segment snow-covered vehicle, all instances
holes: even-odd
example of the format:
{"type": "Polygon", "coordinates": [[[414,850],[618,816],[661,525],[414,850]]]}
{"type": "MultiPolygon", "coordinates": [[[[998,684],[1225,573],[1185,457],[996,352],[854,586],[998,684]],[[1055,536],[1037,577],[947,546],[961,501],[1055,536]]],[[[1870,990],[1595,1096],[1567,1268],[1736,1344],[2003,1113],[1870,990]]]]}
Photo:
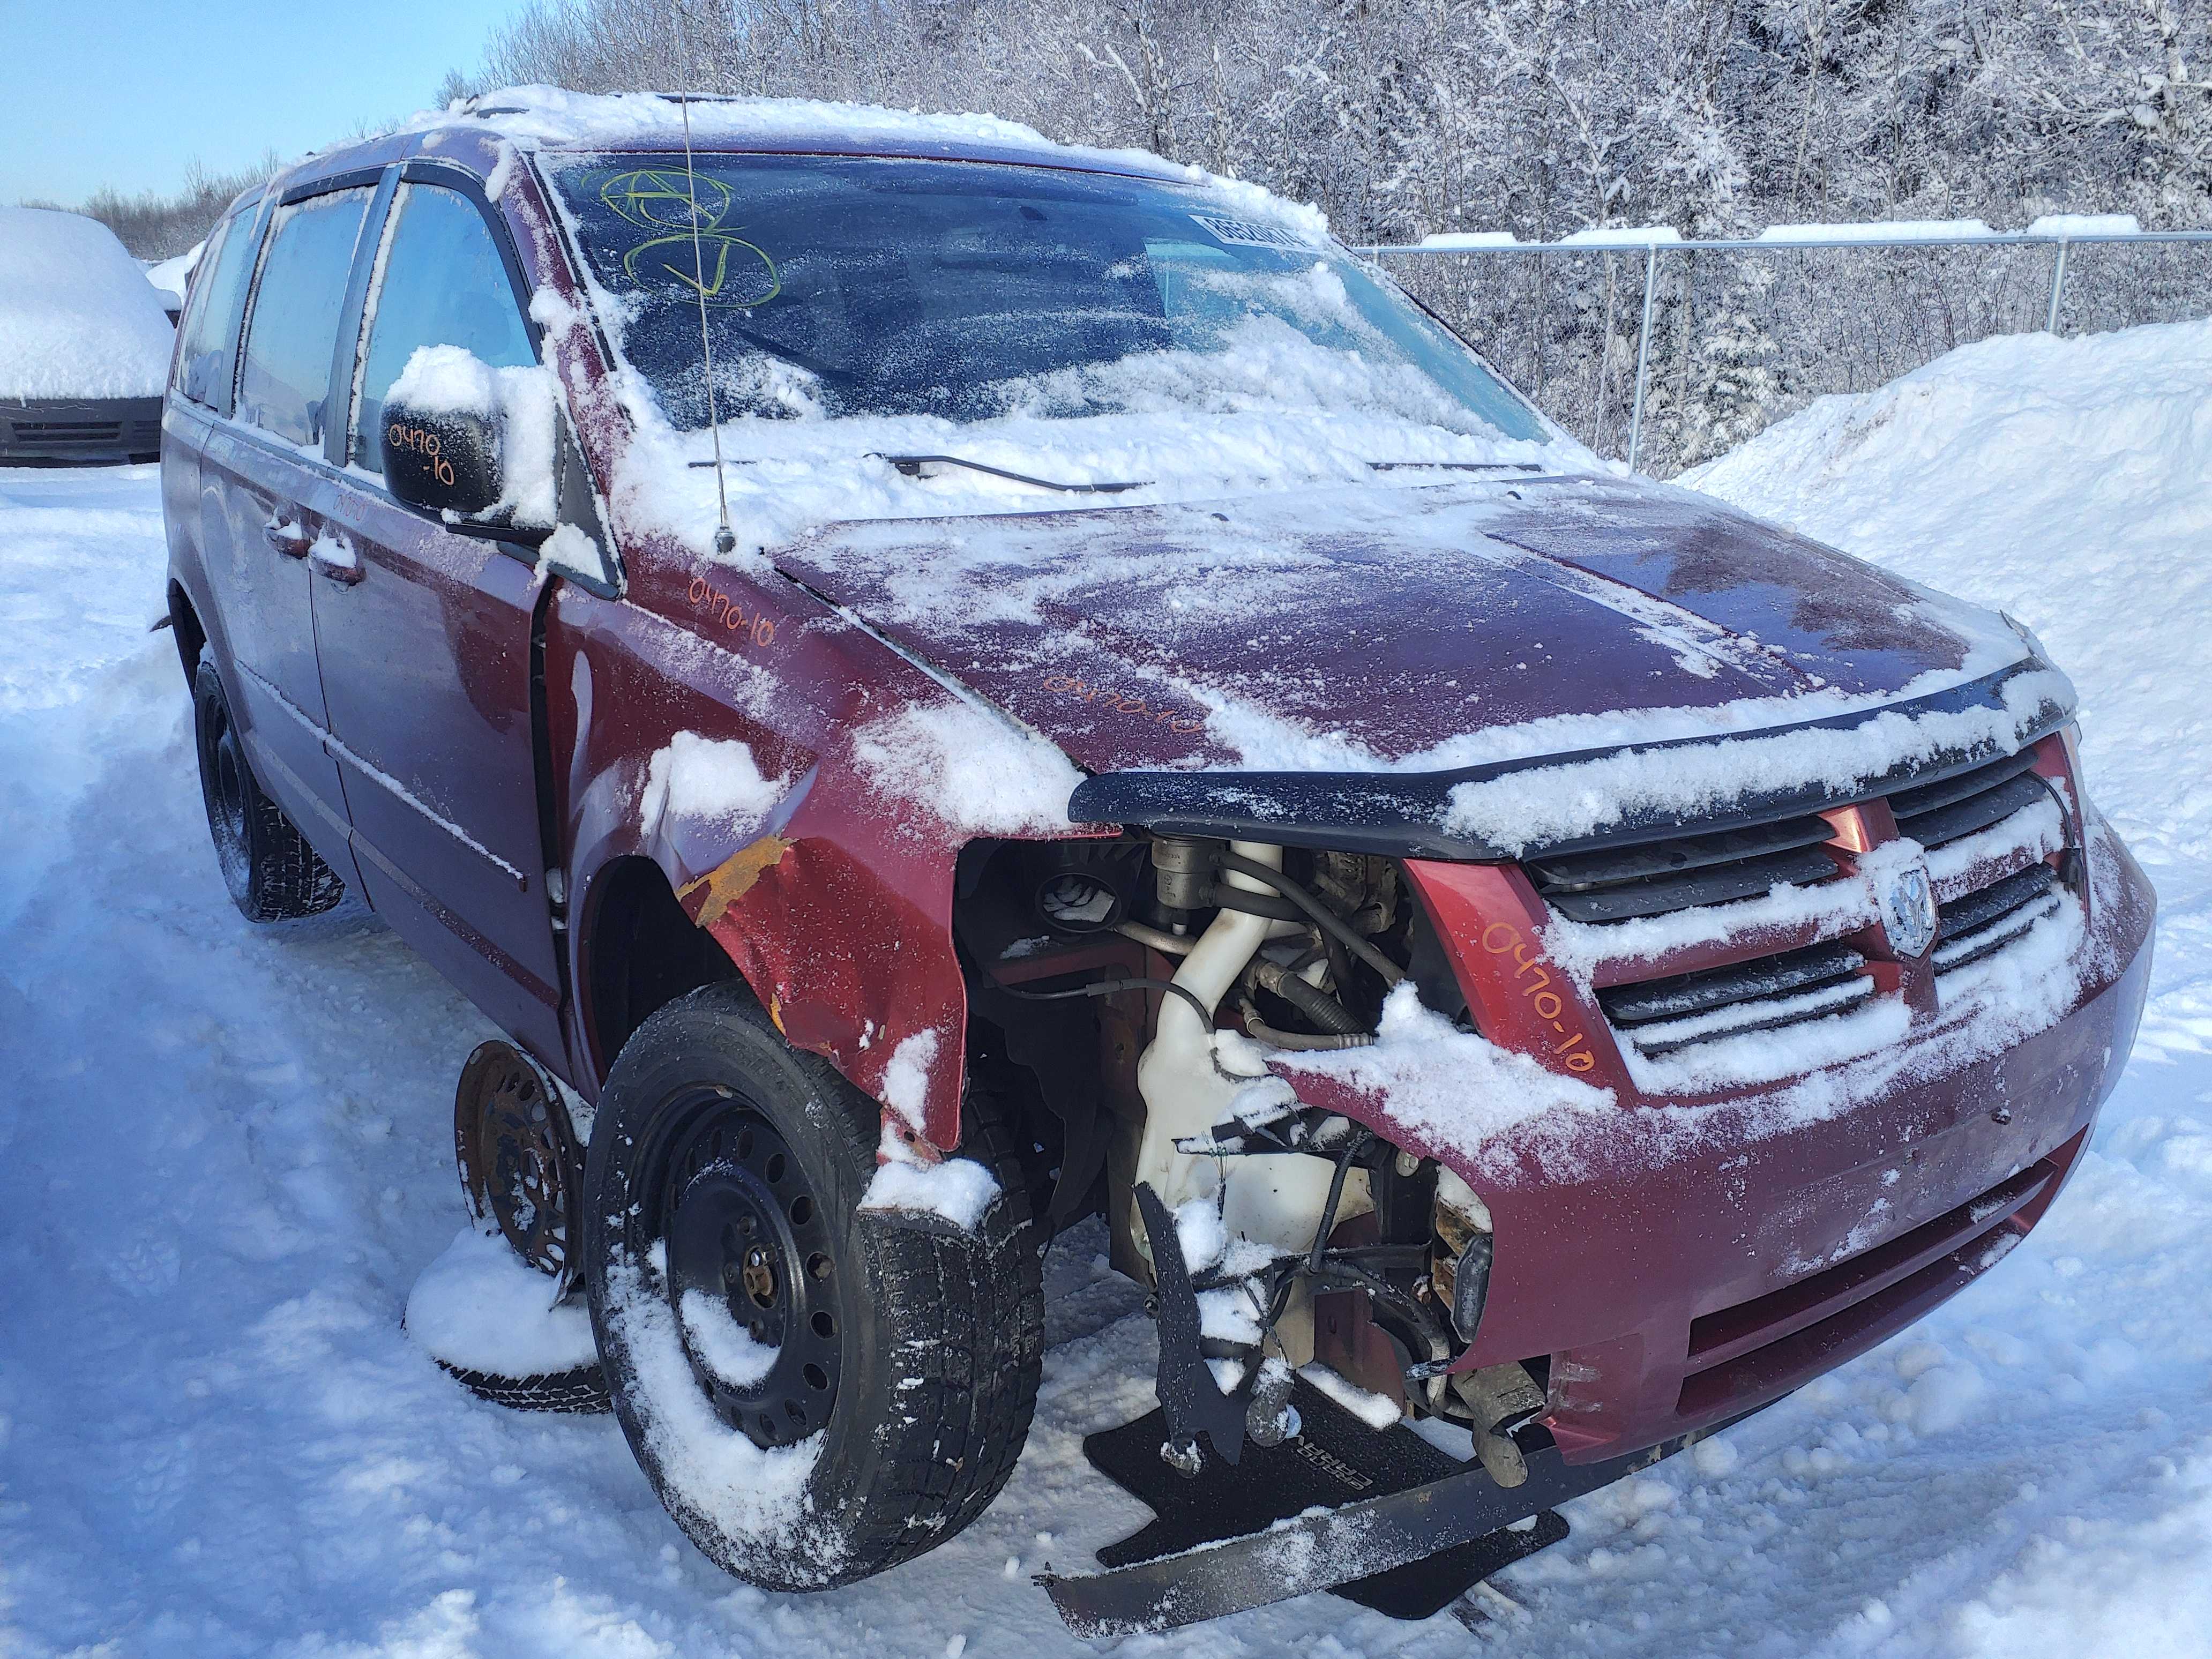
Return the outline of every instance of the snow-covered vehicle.
{"type": "Polygon", "coordinates": [[[520,1251],[589,1304],[586,1350],[498,1372],[496,1341],[447,1363],[520,1401],[557,1364],[556,1404],[610,1395],[640,1462],[683,1530],[732,1573],[781,1589],[846,1583],[942,1543],[987,1506],[1019,1455],[1040,1375],[1043,1245],[1092,1215],[1158,1308],[1158,1410],[1091,1449],[1161,1518],[1051,1595],[1079,1630],[1150,1628],[1328,1586],[1415,1611],[1561,1532],[1548,1509],[1753,1411],[1895,1332],[1995,1263],[2057,1195],[2129,1047],[2148,976],[2148,885],[2080,790],[2070,685],[2024,629],[1692,494],[1608,472],[1304,210],[1144,155],[1072,150],[983,118],[520,88],[309,161],[240,200],[210,240],[183,321],[163,456],[175,634],[191,685],[209,820],[233,896],[256,921],[309,915],[355,890],[512,1036],[471,1062],[456,1127],[471,1194],[520,1251]]]}
{"type": "Polygon", "coordinates": [[[175,336],[158,295],[112,230],[89,217],[53,210],[0,207],[0,465],[152,461],[159,453],[161,398],[175,336]]]}

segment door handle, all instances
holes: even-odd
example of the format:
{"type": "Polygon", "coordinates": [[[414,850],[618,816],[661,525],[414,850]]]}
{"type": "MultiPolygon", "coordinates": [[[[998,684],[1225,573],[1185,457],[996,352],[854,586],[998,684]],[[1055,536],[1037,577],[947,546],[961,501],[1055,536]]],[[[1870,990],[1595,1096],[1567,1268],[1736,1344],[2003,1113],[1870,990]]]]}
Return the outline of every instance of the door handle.
{"type": "Polygon", "coordinates": [[[361,582],[364,573],[358,555],[353,548],[331,537],[326,535],[315,540],[312,545],[311,562],[318,574],[335,582],[349,586],[361,582]]]}
{"type": "Polygon", "coordinates": [[[265,525],[264,530],[264,538],[272,549],[282,555],[295,559],[307,556],[311,545],[311,539],[303,526],[277,520],[265,525]]]}

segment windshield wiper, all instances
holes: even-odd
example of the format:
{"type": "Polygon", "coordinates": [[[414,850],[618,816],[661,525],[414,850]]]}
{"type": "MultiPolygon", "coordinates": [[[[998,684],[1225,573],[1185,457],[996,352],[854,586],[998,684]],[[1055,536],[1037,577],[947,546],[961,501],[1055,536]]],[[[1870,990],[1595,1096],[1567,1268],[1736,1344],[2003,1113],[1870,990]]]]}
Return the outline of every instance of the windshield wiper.
{"type": "Polygon", "coordinates": [[[1370,461],[1366,463],[1371,469],[1378,471],[1408,470],[1445,470],[1468,471],[1514,471],[1529,473],[1540,473],[1543,469],[1540,464],[1531,462],[1511,463],[1491,462],[1409,460],[1402,461],[1370,461]]]}
{"type": "Polygon", "coordinates": [[[908,477],[921,477],[922,466],[933,464],[948,465],[1056,492],[1115,494],[1146,487],[1147,481],[1091,483],[1066,483],[1036,477],[952,455],[933,454],[877,454],[872,457],[885,461],[908,477]]]}

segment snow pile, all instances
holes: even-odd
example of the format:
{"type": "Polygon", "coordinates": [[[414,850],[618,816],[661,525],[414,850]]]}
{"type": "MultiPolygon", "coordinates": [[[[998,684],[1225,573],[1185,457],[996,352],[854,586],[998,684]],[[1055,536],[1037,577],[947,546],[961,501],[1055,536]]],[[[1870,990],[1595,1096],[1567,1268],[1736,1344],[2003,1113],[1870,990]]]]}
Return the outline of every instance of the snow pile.
{"type": "Polygon", "coordinates": [[[1002,1193],[998,1182],[982,1164],[965,1158],[949,1158],[929,1166],[902,1158],[881,1163],[857,1207],[862,1212],[930,1218],[960,1233],[972,1235],[1002,1193]]]}
{"type": "Polygon", "coordinates": [[[951,828],[972,835],[1048,832],[1069,827],[1066,802],[1082,777],[1059,748],[985,708],[961,701],[928,708],[908,707],[860,729],[852,738],[855,764],[888,801],[919,803],[951,828]]]}
{"type": "Polygon", "coordinates": [[[1802,530],[1917,580],[2008,611],[2033,629],[2081,689],[2086,788],[2148,869],[2169,908],[2212,892],[2197,850],[2212,833],[2212,793],[2185,753],[2207,732],[2199,665],[2212,599],[2212,321],[2075,338],[2004,337],[1962,348],[1874,393],[1827,398],[1680,482],[1802,530]]]}
{"type": "Polygon", "coordinates": [[[426,1352],[449,1366],[514,1379],[564,1372],[596,1364],[599,1356],[581,1295],[556,1301],[557,1282],[524,1262],[499,1233],[471,1226],[462,1229],[447,1250],[423,1269],[407,1300],[406,1330],[426,1352]]]}
{"type": "Polygon", "coordinates": [[[163,298],[164,303],[180,310],[188,296],[191,280],[205,246],[204,240],[182,254],[155,263],[147,267],[145,274],[148,281],[163,298]]]}
{"type": "MultiPolygon", "coordinates": [[[[803,1538],[823,1573],[834,1573],[844,1545],[834,1530],[811,1524],[805,1485],[823,1448],[824,1435],[818,1431],[792,1445],[763,1449],[720,1418],[698,1383],[658,1270],[633,1264],[611,1269],[605,1316],[611,1333],[629,1356],[637,1386],[629,1401],[671,1502],[706,1517],[726,1539],[788,1544],[803,1538]]],[[[708,1327],[713,1364],[719,1360],[743,1375],[758,1358],[748,1333],[741,1349],[733,1321],[726,1331],[708,1327]]],[[[696,1330],[694,1317],[708,1298],[686,1297],[685,1327],[696,1330]]]]}
{"type": "Polygon", "coordinates": [[[659,836],[670,818],[728,827],[750,826],[763,819],[785,793],[788,780],[763,776],[750,746],[741,740],[710,738],[695,732],[678,732],[650,757],[639,813],[641,832],[648,840],[659,836]]]}
{"type": "Polygon", "coordinates": [[[162,391],[176,335],[147,276],[107,227],[85,216],[52,210],[0,207],[0,399],[158,398],[162,391]]]}
{"type": "Polygon", "coordinates": [[[1554,1113],[1555,1139],[1571,1133],[1571,1121],[1604,1113],[1602,1121],[1619,1117],[1613,1092],[1556,1073],[1528,1056],[1504,1049],[1422,1006],[1414,986],[1408,981],[1393,988],[1385,1002],[1375,1045],[1363,1048],[1308,1054],[1268,1053],[1270,1069],[1296,1086],[1303,1079],[1326,1079],[1387,1103],[1401,1144],[1430,1156],[1449,1153],[1476,1162],[1492,1142],[1554,1113]]]}

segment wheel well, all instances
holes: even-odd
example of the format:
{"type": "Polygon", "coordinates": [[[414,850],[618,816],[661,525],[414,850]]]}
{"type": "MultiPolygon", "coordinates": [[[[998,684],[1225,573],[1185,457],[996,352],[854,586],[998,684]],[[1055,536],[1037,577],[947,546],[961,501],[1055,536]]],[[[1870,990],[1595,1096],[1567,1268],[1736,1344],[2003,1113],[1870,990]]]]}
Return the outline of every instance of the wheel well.
{"type": "Polygon", "coordinates": [[[703,986],[740,977],[735,965],[709,933],[692,925],[658,866],[645,857],[629,857],[610,865],[594,881],[583,952],[588,1001],[587,1013],[599,1075],[604,1079],[629,1035],[659,1007],[703,986]]]}
{"type": "Polygon", "coordinates": [[[176,645],[188,685],[193,681],[207,635],[181,583],[170,580],[167,590],[167,610],[176,645]]]}

